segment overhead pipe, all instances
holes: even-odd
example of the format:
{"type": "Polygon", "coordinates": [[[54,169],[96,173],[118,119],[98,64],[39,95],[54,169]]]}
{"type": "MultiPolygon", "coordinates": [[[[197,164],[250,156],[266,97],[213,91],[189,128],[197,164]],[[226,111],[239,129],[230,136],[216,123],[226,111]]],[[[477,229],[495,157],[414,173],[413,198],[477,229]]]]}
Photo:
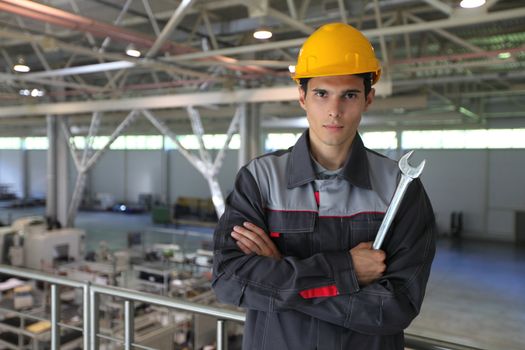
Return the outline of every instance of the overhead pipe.
{"type": "MultiPolygon", "coordinates": [[[[27,0],[0,0],[0,10],[11,13],[67,28],[74,30],[91,33],[93,35],[99,37],[105,37],[109,36],[115,39],[135,44],[142,47],[150,47],[155,41],[154,39],[141,33],[128,30],[81,16],[62,10],[27,0]]],[[[172,43],[166,43],[160,48],[164,51],[177,52],[188,52],[179,46],[175,47],[172,43]]]]}
{"type": "MultiPolygon", "coordinates": [[[[81,16],[62,10],[27,0],[0,0],[0,10],[47,23],[53,24],[73,30],[89,33],[94,36],[103,38],[110,37],[113,39],[135,44],[141,47],[150,48],[156,45],[159,52],[165,52],[173,54],[182,54],[200,52],[193,48],[175,44],[170,42],[164,42],[162,45],[156,44],[156,39],[138,32],[132,31],[116,26],[81,16]]],[[[235,59],[218,55],[214,55],[210,58],[231,64],[226,67],[233,70],[253,72],[263,74],[273,73],[270,70],[258,67],[239,67],[235,65],[235,59]]]]}

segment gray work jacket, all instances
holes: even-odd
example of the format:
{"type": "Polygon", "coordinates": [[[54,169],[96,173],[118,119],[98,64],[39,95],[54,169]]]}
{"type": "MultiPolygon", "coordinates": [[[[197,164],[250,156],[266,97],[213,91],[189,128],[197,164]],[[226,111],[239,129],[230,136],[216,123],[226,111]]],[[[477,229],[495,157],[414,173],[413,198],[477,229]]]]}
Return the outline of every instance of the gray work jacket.
{"type": "Polygon", "coordinates": [[[309,139],[307,130],[292,148],[264,155],[253,160],[239,171],[232,193],[228,196],[225,213],[221,218],[214,234],[214,276],[213,285],[217,298],[222,302],[246,308],[247,316],[244,330],[243,349],[254,350],[366,349],[373,350],[404,349],[403,331],[419,312],[435,251],[434,217],[431,205],[420,181],[416,180],[411,183],[382,247],[387,256],[384,276],[372,284],[365,287],[359,286],[353,267],[349,250],[360,242],[373,241],[399,180],[400,174],[397,163],[364,147],[360,137],[356,135],[347,161],[337,178],[323,181],[316,179],[309,151],[309,139]],[[243,254],[230,235],[234,225],[241,225],[246,220],[264,229],[285,257],[279,261],[267,257],[243,254]]]}

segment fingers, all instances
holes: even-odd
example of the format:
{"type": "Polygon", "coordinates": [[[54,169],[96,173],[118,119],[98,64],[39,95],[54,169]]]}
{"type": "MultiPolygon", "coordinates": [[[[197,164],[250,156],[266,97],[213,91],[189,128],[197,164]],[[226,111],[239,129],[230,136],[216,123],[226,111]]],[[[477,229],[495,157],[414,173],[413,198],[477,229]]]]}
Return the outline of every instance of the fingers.
{"type": "Polygon", "coordinates": [[[371,249],[373,246],[373,242],[369,241],[371,242],[362,242],[357,245],[356,244],[356,248],[365,249],[371,249]]]}
{"type": "Polygon", "coordinates": [[[386,258],[386,253],[381,250],[372,250],[372,242],[365,242],[357,245],[350,250],[356,276],[360,285],[368,285],[382,276],[386,270],[386,266],[385,262],[386,258]]]}
{"type": "Polygon", "coordinates": [[[237,246],[239,247],[244,254],[248,255],[253,253],[249,248],[239,241],[236,241],[237,246]]]}
{"type": "Polygon", "coordinates": [[[235,239],[240,249],[246,254],[250,254],[255,253],[255,254],[279,259],[281,257],[280,253],[274,243],[266,233],[264,230],[257,226],[246,221],[242,226],[234,226],[231,236],[235,239]]]}
{"type": "Polygon", "coordinates": [[[243,225],[247,230],[252,232],[256,234],[262,241],[265,245],[269,246],[273,245],[273,243],[266,233],[265,234],[264,230],[255,225],[248,222],[245,222],[243,225]]]}
{"type": "Polygon", "coordinates": [[[371,242],[362,242],[358,244],[354,247],[354,249],[358,249],[371,250],[369,253],[378,261],[383,261],[386,259],[386,255],[384,251],[379,249],[377,250],[373,250],[373,242],[369,241],[371,242]]]}
{"type": "Polygon", "coordinates": [[[235,239],[237,244],[245,254],[249,254],[254,253],[262,256],[263,249],[257,244],[257,241],[253,240],[253,237],[249,237],[245,232],[238,232],[238,228],[234,227],[234,231],[231,232],[231,236],[235,239]]]}

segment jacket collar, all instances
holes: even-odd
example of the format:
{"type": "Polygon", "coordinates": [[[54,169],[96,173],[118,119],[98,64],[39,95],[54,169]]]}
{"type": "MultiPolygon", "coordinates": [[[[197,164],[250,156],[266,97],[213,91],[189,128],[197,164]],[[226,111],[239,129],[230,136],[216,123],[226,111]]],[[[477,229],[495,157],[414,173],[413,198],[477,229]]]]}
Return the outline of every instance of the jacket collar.
{"type": "MultiPolygon", "coordinates": [[[[310,154],[310,148],[309,133],[308,128],[300,137],[291,151],[287,166],[288,182],[288,188],[292,188],[300,186],[313,181],[317,178],[316,177],[310,154]]],[[[350,152],[342,171],[341,176],[354,185],[360,187],[371,189],[369,174],[369,166],[365,147],[359,134],[357,133],[352,144],[350,152]]]]}

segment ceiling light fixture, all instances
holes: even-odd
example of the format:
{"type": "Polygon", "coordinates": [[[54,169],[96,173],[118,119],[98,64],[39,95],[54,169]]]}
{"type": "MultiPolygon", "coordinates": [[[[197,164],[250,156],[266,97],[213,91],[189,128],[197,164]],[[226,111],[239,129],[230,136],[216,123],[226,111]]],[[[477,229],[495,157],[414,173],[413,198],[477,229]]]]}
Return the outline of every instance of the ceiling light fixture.
{"type": "Polygon", "coordinates": [[[135,47],[133,44],[131,44],[127,46],[126,50],[126,54],[129,56],[137,58],[141,56],[141,52],[137,49],[135,47]]]}
{"type": "Polygon", "coordinates": [[[43,90],[37,89],[32,89],[31,92],[31,96],[34,97],[43,97],[45,93],[44,92],[43,90]]]}
{"type": "Polygon", "coordinates": [[[253,37],[256,39],[261,40],[265,40],[271,38],[273,34],[272,33],[272,32],[267,29],[258,29],[253,33],[253,37]]]}
{"type": "Polygon", "coordinates": [[[19,59],[18,57],[17,63],[13,66],[13,70],[17,72],[25,73],[30,71],[30,67],[26,64],[24,59],[20,57],[19,59]]]}
{"type": "Polygon", "coordinates": [[[476,8],[482,6],[486,3],[486,0],[463,0],[460,2],[460,6],[463,8],[471,9],[472,8],[476,8]]]}
{"type": "Polygon", "coordinates": [[[30,97],[28,96],[35,97],[42,97],[45,95],[45,91],[43,90],[37,89],[35,88],[31,90],[27,89],[23,89],[19,90],[19,94],[22,96],[25,96],[30,97]]]}

